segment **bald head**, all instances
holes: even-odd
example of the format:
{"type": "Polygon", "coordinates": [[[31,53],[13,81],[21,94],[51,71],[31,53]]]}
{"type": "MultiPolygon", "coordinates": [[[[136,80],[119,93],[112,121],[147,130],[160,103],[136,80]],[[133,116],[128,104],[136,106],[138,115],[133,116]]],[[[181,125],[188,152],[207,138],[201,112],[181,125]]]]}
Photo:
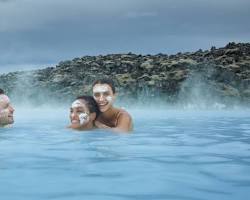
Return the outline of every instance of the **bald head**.
{"type": "Polygon", "coordinates": [[[14,123],[13,115],[14,111],[14,108],[11,106],[9,97],[8,96],[4,94],[0,94],[0,126],[3,126],[14,123]]]}

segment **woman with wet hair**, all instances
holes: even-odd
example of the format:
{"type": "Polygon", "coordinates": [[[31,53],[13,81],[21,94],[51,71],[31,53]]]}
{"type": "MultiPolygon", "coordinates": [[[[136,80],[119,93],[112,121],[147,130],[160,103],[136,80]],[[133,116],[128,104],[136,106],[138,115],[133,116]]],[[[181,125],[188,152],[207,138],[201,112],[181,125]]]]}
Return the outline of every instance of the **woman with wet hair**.
{"type": "Polygon", "coordinates": [[[70,128],[80,130],[87,130],[95,128],[94,120],[95,122],[95,120],[98,116],[100,112],[98,106],[93,97],[89,96],[79,96],[81,97],[77,97],[75,101],[72,104],[70,110],[70,119],[71,123],[69,127],[70,128]]]}
{"type": "Polygon", "coordinates": [[[116,92],[115,88],[114,83],[112,80],[108,79],[101,79],[95,81],[92,86],[93,92],[93,96],[99,107],[101,113],[100,114],[95,122],[95,124],[98,128],[102,128],[111,130],[119,132],[128,132],[132,130],[132,118],[128,112],[123,109],[114,107],[113,105],[116,97],[116,92]]]}

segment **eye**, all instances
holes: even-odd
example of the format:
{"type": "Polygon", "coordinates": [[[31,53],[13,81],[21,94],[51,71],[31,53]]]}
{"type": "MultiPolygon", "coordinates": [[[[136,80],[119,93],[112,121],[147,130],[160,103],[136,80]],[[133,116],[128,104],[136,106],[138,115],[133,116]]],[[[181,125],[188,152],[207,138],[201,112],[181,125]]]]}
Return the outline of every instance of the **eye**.
{"type": "Polygon", "coordinates": [[[76,110],[77,113],[84,113],[85,112],[85,108],[81,107],[78,107],[76,110]]]}
{"type": "Polygon", "coordinates": [[[94,97],[98,98],[99,96],[100,98],[100,93],[94,93],[94,97]]]}
{"type": "Polygon", "coordinates": [[[109,92],[105,92],[102,94],[106,97],[110,95],[109,92]]]}

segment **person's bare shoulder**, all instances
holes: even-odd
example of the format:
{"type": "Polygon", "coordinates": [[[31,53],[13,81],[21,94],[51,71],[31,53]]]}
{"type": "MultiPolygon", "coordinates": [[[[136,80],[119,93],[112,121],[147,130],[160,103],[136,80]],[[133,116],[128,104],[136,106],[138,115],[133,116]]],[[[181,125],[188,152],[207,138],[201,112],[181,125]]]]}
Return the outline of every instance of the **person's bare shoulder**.
{"type": "Polygon", "coordinates": [[[120,113],[118,119],[118,123],[116,128],[121,129],[121,131],[131,131],[133,126],[132,124],[133,124],[131,115],[124,109],[120,109],[120,113]]]}

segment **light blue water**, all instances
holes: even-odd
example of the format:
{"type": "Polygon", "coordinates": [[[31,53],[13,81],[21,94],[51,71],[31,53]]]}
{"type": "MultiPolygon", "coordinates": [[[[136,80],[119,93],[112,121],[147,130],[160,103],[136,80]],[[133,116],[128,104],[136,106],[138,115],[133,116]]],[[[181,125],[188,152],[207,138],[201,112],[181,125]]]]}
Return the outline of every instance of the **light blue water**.
{"type": "Polygon", "coordinates": [[[117,134],[101,131],[81,132],[64,129],[68,122],[67,111],[57,111],[50,110],[46,111],[17,112],[16,122],[13,128],[0,129],[0,200],[18,200],[71,199],[75,200],[90,199],[108,199],[112,200],[123,199],[140,199],[208,200],[223,200],[250,199],[250,112],[244,111],[193,112],[187,111],[162,111],[152,112],[143,110],[131,111],[135,121],[135,130],[133,134],[117,134]]]}

